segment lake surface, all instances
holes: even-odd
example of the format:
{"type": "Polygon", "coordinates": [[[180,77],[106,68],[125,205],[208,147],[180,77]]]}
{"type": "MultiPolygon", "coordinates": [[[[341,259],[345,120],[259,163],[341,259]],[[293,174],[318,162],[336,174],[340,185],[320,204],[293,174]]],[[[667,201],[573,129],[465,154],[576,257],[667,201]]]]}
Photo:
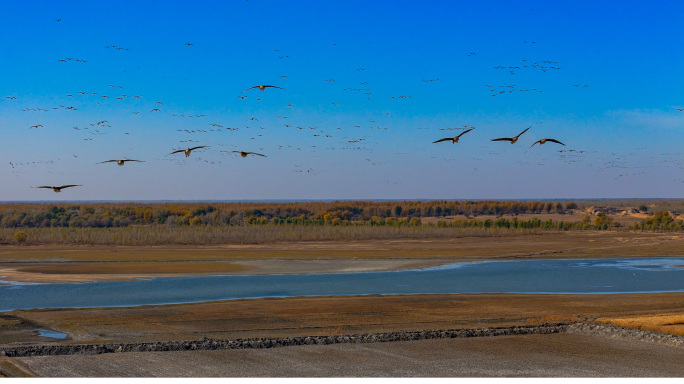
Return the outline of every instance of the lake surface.
{"type": "Polygon", "coordinates": [[[66,283],[56,284],[14,284],[0,287],[0,312],[14,309],[110,307],[199,302],[248,298],[342,295],[401,294],[515,293],[556,294],[604,294],[629,293],[684,292],[684,258],[625,258],[614,259],[495,261],[451,264],[434,268],[404,271],[292,275],[245,275],[163,278],[117,282],[66,283]]]}

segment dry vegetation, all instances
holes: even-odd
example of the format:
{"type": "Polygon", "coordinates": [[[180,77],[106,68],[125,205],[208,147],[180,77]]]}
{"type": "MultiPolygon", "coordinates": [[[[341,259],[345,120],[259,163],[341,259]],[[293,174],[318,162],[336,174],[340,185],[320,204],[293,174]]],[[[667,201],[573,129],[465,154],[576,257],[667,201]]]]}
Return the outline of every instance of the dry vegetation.
{"type": "Polygon", "coordinates": [[[293,241],[314,241],[449,238],[463,236],[498,236],[545,231],[629,229],[678,231],[684,229],[683,201],[658,201],[645,205],[648,201],[551,202],[485,201],[336,201],[331,202],[257,203],[156,203],[0,204],[0,244],[42,245],[169,245],[260,244],[293,241]]]}

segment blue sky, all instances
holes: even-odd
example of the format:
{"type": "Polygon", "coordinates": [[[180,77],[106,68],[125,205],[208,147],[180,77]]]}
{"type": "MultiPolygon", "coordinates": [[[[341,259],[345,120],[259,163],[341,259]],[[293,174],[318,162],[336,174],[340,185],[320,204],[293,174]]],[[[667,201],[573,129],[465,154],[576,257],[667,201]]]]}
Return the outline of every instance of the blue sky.
{"type": "Polygon", "coordinates": [[[4,145],[0,157],[0,200],[409,199],[678,198],[684,194],[684,102],[684,54],[679,46],[684,39],[684,5],[680,2],[467,2],[453,1],[409,2],[236,0],[232,1],[3,2],[0,18],[0,134],[4,145]],[[82,184],[57,194],[34,186],[82,184]],[[531,127],[514,145],[490,140],[513,135],[531,127]],[[460,133],[475,126],[455,144],[431,142],[460,133]],[[172,150],[207,144],[187,158],[172,150]],[[145,160],[120,166],[100,161],[123,158],[145,160]],[[550,143],[529,147],[540,138],[556,138],[566,146],[550,143]],[[228,150],[252,151],[267,155],[242,158],[228,150]],[[258,84],[276,85],[280,88],[242,90],[258,84]]]}

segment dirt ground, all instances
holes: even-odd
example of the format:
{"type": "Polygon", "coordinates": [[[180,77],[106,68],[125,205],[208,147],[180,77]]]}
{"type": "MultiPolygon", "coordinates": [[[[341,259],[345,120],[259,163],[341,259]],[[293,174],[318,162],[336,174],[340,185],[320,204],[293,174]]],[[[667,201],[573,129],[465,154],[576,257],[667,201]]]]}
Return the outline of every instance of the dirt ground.
{"type": "Polygon", "coordinates": [[[63,377],[339,377],[684,377],[684,349],[675,347],[644,342],[568,334],[553,334],[454,339],[447,339],[361,344],[344,344],[301,346],[265,349],[207,351],[130,353],[93,355],[48,356],[15,359],[15,363],[23,370],[39,376],[63,377]]]}

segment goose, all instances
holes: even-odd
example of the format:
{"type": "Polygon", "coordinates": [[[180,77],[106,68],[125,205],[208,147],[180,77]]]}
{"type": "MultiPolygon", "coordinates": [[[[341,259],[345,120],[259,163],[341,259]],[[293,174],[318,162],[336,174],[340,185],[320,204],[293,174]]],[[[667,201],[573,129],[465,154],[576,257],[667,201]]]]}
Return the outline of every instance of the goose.
{"type": "Polygon", "coordinates": [[[526,129],[516,136],[512,138],[501,138],[493,139],[490,141],[510,141],[512,145],[513,144],[516,143],[519,137],[524,133],[531,128],[531,126],[527,128],[526,129]]]}
{"type": "Polygon", "coordinates": [[[145,161],[130,159],[120,159],[118,160],[112,160],[104,161],[97,164],[99,164],[112,162],[116,162],[119,166],[123,166],[126,161],[144,162],[145,161]]]}
{"type": "Polygon", "coordinates": [[[261,154],[252,152],[238,151],[222,151],[220,152],[233,153],[239,153],[242,158],[243,156],[243,158],[250,154],[255,155],[266,157],[268,156],[261,154]]]}
{"type": "Polygon", "coordinates": [[[532,144],[533,145],[529,147],[531,148],[537,143],[541,145],[545,144],[547,141],[557,143],[562,145],[564,146],[566,145],[557,140],[549,138],[544,138],[546,139],[541,139],[532,144]]]}
{"type": "Polygon", "coordinates": [[[454,137],[449,137],[437,140],[432,143],[437,143],[451,140],[452,142],[452,144],[454,144],[458,142],[460,137],[466,133],[474,129],[475,128],[471,128],[467,130],[454,137]]]}
{"type": "Polygon", "coordinates": [[[192,151],[196,149],[205,148],[208,146],[198,146],[196,147],[190,148],[177,150],[170,153],[169,155],[181,152],[184,152],[186,157],[189,157],[191,152],[192,151]]]}
{"type": "Polygon", "coordinates": [[[61,192],[62,189],[71,187],[82,186],[80,185],[65,185],[61,186],[45,186],[31,187],[34,188],[42,188],[53,189],[54,192],[61,192]]]}
{"type": "Polygon", "coordinates": [[[257,85],[246,89],[243,91],[241,92],[244,92],[251,89],[256,88],[258,88],[260,91],[264,91],[267,87],[272,87],[274,88],[285,89],[280,87],[271,85],[257,85]]]}

